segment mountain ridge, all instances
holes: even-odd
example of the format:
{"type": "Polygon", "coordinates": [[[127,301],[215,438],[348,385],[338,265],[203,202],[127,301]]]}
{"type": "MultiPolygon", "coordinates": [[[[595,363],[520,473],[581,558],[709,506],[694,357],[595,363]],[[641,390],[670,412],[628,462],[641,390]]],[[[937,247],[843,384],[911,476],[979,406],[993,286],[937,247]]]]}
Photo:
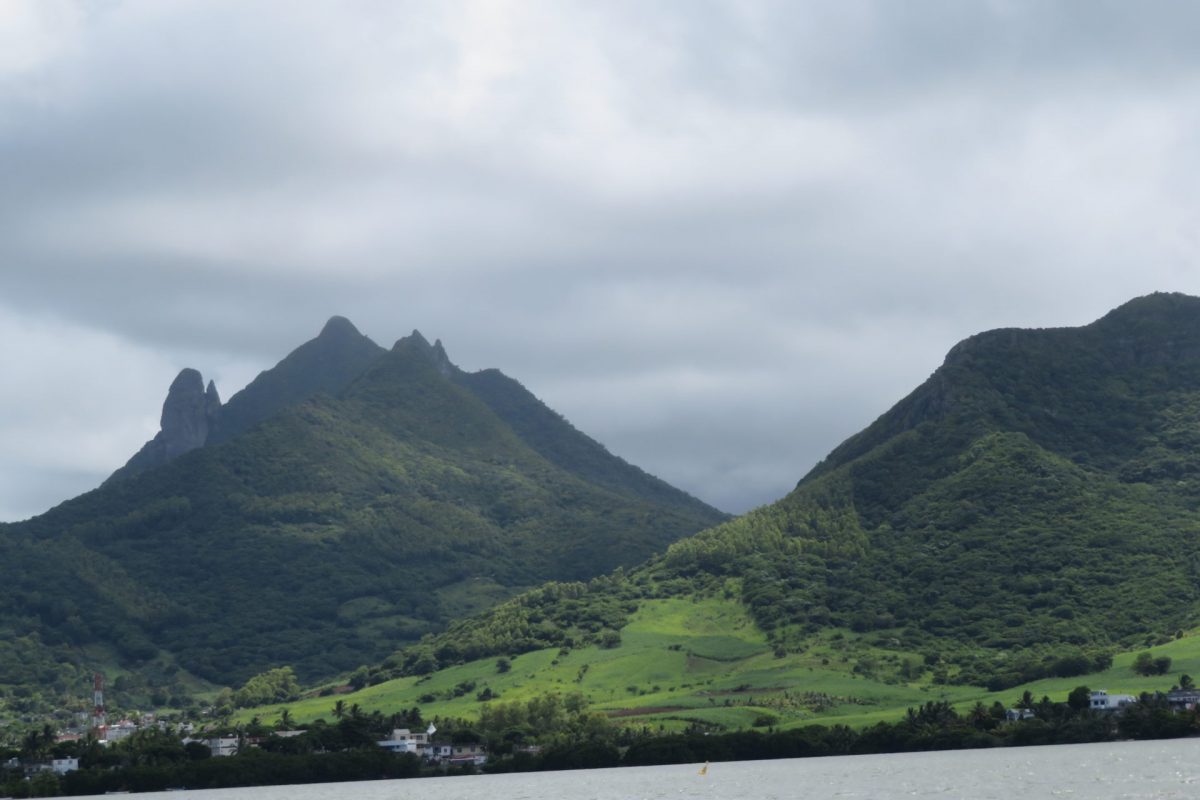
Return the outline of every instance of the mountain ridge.
{"type": "MultiPolygon", "coordinates": [[[[306,680],[350,668],[443,626],[447,621],[548,579],[581,580],[620,565],[631,566],[677,538],[726,517],[682,492],[671,493],[562,421],[543,437],[578,436],[557,450],[568,454],[584,440],[615,479],[599,483],[565,456],[555,464],[527,441],[538,425],[518,432],[461,381],[442,347],[414,333],[385,350],[337,319],[226,403],[221,413],[242,405],[226,440],[209,439],[168,462],[114,479],[31,520],[0,528],[8,558],[0,566],[0,628],[32,643],[20,658],[0,653],[0,686],[13,683],[31,662],[72,667],[78,680],[98,652],[156,686],[175,686],[172,669],[228,684],[270,666],[289,662],[306,680]],[[314,377],[303,369],[330,353],[349,353],[359,366],[352,376],[342,362],[314,377]]],[[[200,376],[189,371],[183,381],[193,386],[200,376]]],[[[545,409],[530,393],[525,406],[545,409]]],[[[546,409],[537,418],[562,420],[546,409]]]]}
{"type": "Polygon", "coordinates": [[[1134,299],[1089,325],[1071,328],[1003,329],[976,334],[953,347],[938,370],[876,420],[833,450],[781,500],[684,539],[630,572],[582,585],[562,611],[559,589],[523,594],[478,619],[460,621],[428,644],[399,652],[380,676],[410,673],[445,652],[478,658],[561,646],[564,637],[578,646],[600,644],[600,632],[580,622],[603,618],[605,629],[620,630],[639,605],[660,598],[737,598],[780,658],[799,657],[833,629],[863,649],[861,669],[876,671],[881,654],[897,665],[918,654],[943,683],[1012,686],[1065,660],[1077,665],[1100,665],[1114,649],[1158,644],[1200,622],[1200,332],[1200,299],[1176,293],[1134,299]],[[539,633],[538,618],[554,618],[556,632],[539,633]]]}
{"type": "MultiPolygon", "coordinates": [[[[998,352],[1019,350],[1032,342],[1048,342],[1053,346],[1041,348],[1053,352],[1062,342],[1082,333],[1090,338],[1107,332],[1113,340],[1111,351],[1100,354],[1083,354],[1078,347],[1069,347],[1071,360],[1085,359],[1092,368],[1109,371],[1118,366],[1144,366],[1147,358],[1159,359],[1166,353],[1175,352],[1178,357],[1200,361],[1200,299],[1177,293],[1156,293],[1128,301],[1086,326],[1037,329],[1003,328],[987,331],[968,337],[951,348],[940,367],[924,382],[861,432],[850,437],[837,447],[799,482],[802,483],[862,454],[884,439],[914,428],[922,422],[941,418],[957,404],[968,400],[977,406],[976,410],[993,414],[1004,413],[1003,393],[978,384],[978,372],[997,357],[998,352]],[[964,397],[953,394],[965,384],[967,391],[964,397]],[[1181,353],[1178,336],[1180,332],[1185,336],[1181,353]],[[1161,319],[1158,324],[1147,324],[1147,319],[1161,319]],[[1156,347],[1149,346],[1153,340],[1161,343],[1156,347]]],[[[1061,362],[1068,353],[1059,351],[1056,359],[1061,362]]]]}

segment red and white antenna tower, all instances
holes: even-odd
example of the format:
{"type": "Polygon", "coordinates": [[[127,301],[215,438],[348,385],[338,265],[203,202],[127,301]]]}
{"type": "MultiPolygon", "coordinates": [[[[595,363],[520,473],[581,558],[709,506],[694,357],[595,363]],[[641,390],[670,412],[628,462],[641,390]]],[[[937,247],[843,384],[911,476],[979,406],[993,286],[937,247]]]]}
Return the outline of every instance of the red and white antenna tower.
{"type": "Polygon", "coordinates": [[[104,680],[103,676],[99,671],[94,674],[94,700],[93,727],[99,729],[104,727],[106,722],[106,714],[104,706],[103,690],[104,680]]]}

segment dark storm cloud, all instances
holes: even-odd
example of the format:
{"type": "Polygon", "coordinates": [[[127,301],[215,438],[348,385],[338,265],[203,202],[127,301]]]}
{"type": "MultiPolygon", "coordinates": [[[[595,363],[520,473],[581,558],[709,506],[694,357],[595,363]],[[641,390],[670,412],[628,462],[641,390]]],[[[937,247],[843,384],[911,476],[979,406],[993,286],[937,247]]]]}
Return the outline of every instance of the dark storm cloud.
{"type": "Polygon", "coordinates": [[[216,377],[225,396],[342,313],[384,346],[417,327],[467,369],[498,366],[623,457],[731,511],[777,498],[830,449],[923,380],[958,339],[991,326],[1084,324],[1132,296],[1159,289],[1197,292],[1197,58],[1193,45],[1200,9],[1191,3],[913,2],[323,3],[16,0],[0,9],[0,325],[6,333],[0,369],[21,377],[3,397],[0,518],[26,515],[97,482],[153,432],[164,388],[183,365],[216,377]]]}

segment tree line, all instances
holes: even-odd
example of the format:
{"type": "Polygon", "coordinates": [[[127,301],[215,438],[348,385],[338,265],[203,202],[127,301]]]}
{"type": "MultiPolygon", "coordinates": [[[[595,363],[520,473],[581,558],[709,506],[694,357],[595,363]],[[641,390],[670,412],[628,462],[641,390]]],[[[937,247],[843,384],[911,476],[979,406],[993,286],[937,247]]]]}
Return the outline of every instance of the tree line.
{"type": "MultiPolygon", "coordinates": [[[[1168,738],[1200,735],[1200,712],[1172,710],[1163,693],[1147,693],[1117,714],[1090,710],[1090,690],[1080,685],[1061,703],[1024,695],[1015,704],[1032,712],[1032,718],[1010,721],[1002,703],[978,704],[962,713],[944,701],[932,701],[908,710],[903,719],[858,730],[842,725],[814,725],[784,730],[715,732],[697,724],[686,732],[665,735],[648,727],[619,727],[603,716],[587,710],[582,696],[552,694],[523,701],[488,703],[478,721],[437,720],[444,736],[457,743],[482,741],[489,750],[488,772],[532,771],[939,750],[1168,738]]],[[[446,771],[423,763],[416,755],[387,753],[375,743],[398,725],[418,729],[426,723],[417,707],[388,716],[342,707],[336,722],[317,721],[298,737],[269,737],[270,728],[259,722],[230,732],[249,744],[232,757],[212,758],[204,744],[184,744],[173,734],[150,728],[107,748],[95,743],[76,745],[82,769],[60,778],[44,772],[27,781],[18,770],[0,776],[0,792],[13,797],[98,794],[110,791],[159,791],[175,787],[210,788],[414,777],[446,771]]],[[[52,731],[31,733],[15,756],[46,755],[54,749],[52,731]]],[[[454,772],[474,772],[468,766],[454,772]]]]}

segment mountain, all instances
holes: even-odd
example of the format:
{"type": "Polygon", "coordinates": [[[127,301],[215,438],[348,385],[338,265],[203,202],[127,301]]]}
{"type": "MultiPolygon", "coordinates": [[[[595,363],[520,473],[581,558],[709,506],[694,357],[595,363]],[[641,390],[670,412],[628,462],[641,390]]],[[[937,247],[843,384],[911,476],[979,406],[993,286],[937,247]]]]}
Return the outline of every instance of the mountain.
{"type": "Polygon", "coordinates": [[[201,375],[196,369],[184,368],[170,386],[160,419],[160,431],[137,452],[123,467],[116,471],[110,479],[127,477],[164,464],[191,450],[204,446],[216,424],[216,420],[221,410],[221,402],[215,385],[211,380],[206,389],[201,375]]]}
{"type": "Polygon", "coordinates": [[[185,370],[172,385],[163,412],[163,431],[103,486],[27,522],[0,526],[0,631],[0,685],[27,682],[40,671],[60,691],[98,661],[133,670],[125,682],[182,694],[183,675],[231,685],[269,667],[288,663],[308,681],[381,658],[398,646],[546,580],[581,580],[638,562],[726,516],[630,465],[579,432],[517,383],[494,370],[468,375],[416,332],[385,351],[337,317],[318,335],[222,405],[194,370],[185,370]]]}
{"type": "MultiPolygon", "coordinates": [[[[1157,293],[1133,300],[1086,327],[1036,330],[1005,329],[978,334],[955,346],[931,377],[868,427],[839,446],[778,502],[675,543],[639,568],[578,584],[553,584],[515,598],[482,616],[461,621],[432,640],[399,653],[372,673],[374,680],[501,654],[587,647],[600,654],[626,636],[630,619],[640,619],[637,640],[643,646],[646,610],[675,599],[737,606],[727,614],[752,620],[759,647],[745,658],[773,658],[820,671],[833,660],[854,676],[905,684],[922,676],[937,683],[1001,688],[1048,675],[1077,675],[1107,666],[1114,652],[1170,642],[1200,621],[1200,298],[1157,293]]],[[[660,682],[688,685],[729,668],[738,658],[680,661],[664,648],[657,662],[682,664],[656,673],[660,682]]],[[[584,692],[592,673],[576,663],[584,692]]]]}
{"type": "Polygon", "coordinates": [[[785,560],[742,559],[743,597],[775,641],[790,647],[816,628],[832,624],[860,631],[887,632],[913,647],[954,656],[959,680],[1014,679],[1026,669],[1015,656],[1077,648],[1092,651],[1162,640],[1199,621],[1200,530],[1196,516],[1200,492],[1200,298],[1160,294],[1134,300],[1084,328],[990,331],[956,345],[936,373],[873,424],[834,450],[788,497],[760,514],[672,548],[666,560],[677,565],[712,563],[709,551],[779,535],[767,549],[796,554],[785,560]]]}
{"type": "Polygon", "coordinates": [[[215,384],[210,381],[205,391],[200,373],[190,367],[182,370],[171,386],[163,407],[160,432],[109,479],[126,478],[162,465],[191,450],[205,445],[226,441],[285,408],[302,402],[319,394],[335,395],[387,351],[358,331],[348,319],[335,316],[328,321],[318,336],[295,350],[274,367],[261,373],[222,407],[215,384]]]}

